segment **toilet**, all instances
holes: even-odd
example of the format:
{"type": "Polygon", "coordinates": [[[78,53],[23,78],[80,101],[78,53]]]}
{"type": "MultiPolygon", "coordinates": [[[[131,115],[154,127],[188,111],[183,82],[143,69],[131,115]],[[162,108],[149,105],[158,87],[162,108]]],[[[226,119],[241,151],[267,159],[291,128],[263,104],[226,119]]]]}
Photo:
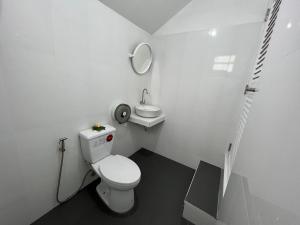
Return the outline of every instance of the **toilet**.
{"type": "Polygon", "coordinates": [[[97,193],[106,205],[113,211],[119,213],[124,213],[130,210],[134,205],[134,189],[139,183],[141,176],[140,170],[137,164],[128,158],[120,155],[111,155],[112,146],[116,129],[109,125],[104,125],[105,130],[100,131],[96,131],[89,129],[80,132],[80,140],[83,156],[87,162],[89,162],[92,168],[101,179],[100,183],[96,188],[97,193]]]}

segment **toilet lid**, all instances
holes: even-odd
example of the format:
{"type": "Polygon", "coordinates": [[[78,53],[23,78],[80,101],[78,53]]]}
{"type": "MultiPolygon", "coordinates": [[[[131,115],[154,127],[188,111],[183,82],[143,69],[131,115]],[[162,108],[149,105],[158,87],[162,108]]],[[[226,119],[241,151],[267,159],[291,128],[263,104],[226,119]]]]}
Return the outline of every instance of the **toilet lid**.
{"type": "Polygon", "coordinates": [[[116,183],[127,184],[133,183],[140,179],[141,173],[139,168],[136,163],[131,160],[130,159],[120,155],[111,155],[101,160],[99,167],[99,170],[102,175],[107,179],[116,183]]]}

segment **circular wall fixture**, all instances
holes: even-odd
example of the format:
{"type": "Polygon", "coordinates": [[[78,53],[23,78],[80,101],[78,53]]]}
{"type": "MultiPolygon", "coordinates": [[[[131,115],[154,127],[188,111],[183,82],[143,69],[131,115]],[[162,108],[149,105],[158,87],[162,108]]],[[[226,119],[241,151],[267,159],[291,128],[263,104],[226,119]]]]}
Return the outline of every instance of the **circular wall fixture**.
{"type": "Polygon", "coordinates": [[[132,67],[135,73],[142,75],[146,73],[150,70],[152,64],[153,58],[152,50],[150,44],[144,42],[137,45],[132,54],[129,55],[132,67]]]}

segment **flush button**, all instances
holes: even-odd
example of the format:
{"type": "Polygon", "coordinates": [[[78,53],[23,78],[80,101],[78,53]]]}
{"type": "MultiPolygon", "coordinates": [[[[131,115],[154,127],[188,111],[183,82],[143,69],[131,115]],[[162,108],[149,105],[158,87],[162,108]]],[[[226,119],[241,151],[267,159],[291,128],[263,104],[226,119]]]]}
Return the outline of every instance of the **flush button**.
{"type": "Polygon", "coordinates": [[[107,142],[109,142],[113,139],[113,135],[108,135],[106,139],[107,142]]]}

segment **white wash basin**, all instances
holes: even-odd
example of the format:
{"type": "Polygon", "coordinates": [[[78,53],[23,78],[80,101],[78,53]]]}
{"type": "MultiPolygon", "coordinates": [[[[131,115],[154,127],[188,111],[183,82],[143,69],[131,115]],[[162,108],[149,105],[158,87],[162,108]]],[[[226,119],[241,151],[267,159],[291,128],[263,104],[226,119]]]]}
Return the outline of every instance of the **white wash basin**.
{"type": "Polygon", "coordinates": [[[137,115],[142,117],[149,118],[153,118],[158,117],[161,113],[161,109],[159,107],[151,105],[139,105],[135,106],[135,111],[137,115]]]}

